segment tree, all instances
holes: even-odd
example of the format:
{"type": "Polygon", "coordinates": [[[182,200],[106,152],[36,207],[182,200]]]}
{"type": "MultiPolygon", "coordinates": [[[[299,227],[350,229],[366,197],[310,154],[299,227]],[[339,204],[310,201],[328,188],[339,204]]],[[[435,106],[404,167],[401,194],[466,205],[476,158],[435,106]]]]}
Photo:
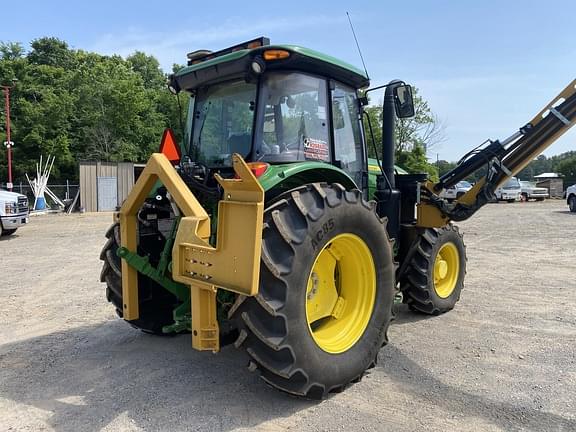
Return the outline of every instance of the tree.
{"type": "Polygon", "coordinates": [[[449,171],[455,168],[457,164],[454,162],[449,162],[444,160],[441,160],[437,161],[436,166],[438,171],[438,175],[441,176],[448,172],[449,171]]]}
{"type": "Polygon", "coordinates": [[[15,60],[21,58],[24,54],[24,49],[21,43],[14,42],[0,42],[0,60],[10,61],[15,60]]]}
{"type": "Polygon", "coordinates": [[[56,67],[61,67],[66,69],[72,67],[73,63],[73,53],[69,48],[67,43],[55,37],[43,37],[32,41],[31,45],[32,49],[28,55],[28,59],[31,64],[42,65],[46,65],[56,67]]]}
{"type": "Polygon", "coordinates": [[[397,156],[396,163],[411,173],[427,173],[429,177],[432,181],[438,181],[438,171],[436,167],[428,162],[424,148],[417,143],[411,151],[400,152],[397,156]]]}
{"type": "Polygon", "coordinates": [[[429,152],[436,146],[445,140],[445,126],[431,110],[427,101],[418,95],[418,88],[413,89],[414,98],[415,116],[410,118],[398,119],[396,126],[397,151],[401,152],[413,150],[418,146],[422,147],[425,153],[429,152]]]}
{"type": "MultiPolygon", "coordinates": [[[[437,178],[438,174],[436,167],[427,161],[426,153],[445,139],[444,126],[432,112],[428,104],[418,93],[418,89],[414,88],[415,117],[408,119],[397,119],[395,130],[396,146],[395,150],[397,164],[412,172],[424,172],[429,173],[431,177],[437,178]],[[402,164],[409,164],[409,167],[402,164]]],[[[365,106],[364,127],[366,133],[369,157],[376,157],[381,158],[382,128],[382,104],[365,106]],[[370,133],[370,125],[372,130],[370,133]]]]}
{"type": "MultiPolygon", "coordinates": [[[[33,172],[40,155],[54,154],[56,158],[52,177],[54,181],[77,178],[77,160],[90,159],[117,161],[125,160],[145,162],[153,151],[157,151],[163,128],[172,126],[180,137],[180,117],[185,108],[179,109],[176,97],[170,94],[164,84],[166,79],[155,58],[137,52],[125,59],[118,56],[106,56],[69,48],[67,43],[55,38],[38,38],[31,43],[31,50],[27,54],[19,43],[0,42],[0,83],[6,83],[17,77],[18,83],[11,93],[12,139],[16,144],[13,150],[13,176],[15,181],[25,181],[24,174],[33,172]]],[[[7,173],[5,152],[0,148],[0,180],[5,181],[7,173]]],[[[0,140],[5,140],[5,133],[0,125],[0,140]]]]}
{"type": "Polygon", "coordinates": [[[525,180],[529,180],[540,174],[553,171],[552,165],[552,161],[544,155],[540,155],[533,160],[522,170],[518,174],[518,178],[525,180]]]}
{"type": "Polygon", "coordinates": [[[568,185],[576,183],[576,154],[568,157],[560,161],[556,166],[556,171],[564,176],[565,183],[568,185]]]}
{"type": "Polygon", "coordinates": [[[135,53],[127,57],[126,60],[134,72],[138,74],[142,79],[145,88],[150,89],[157,89],[166,86],[166,77],[160,68],[158,60],[152,56],[149,56],[142,52],[136,51],[135,53]]]}

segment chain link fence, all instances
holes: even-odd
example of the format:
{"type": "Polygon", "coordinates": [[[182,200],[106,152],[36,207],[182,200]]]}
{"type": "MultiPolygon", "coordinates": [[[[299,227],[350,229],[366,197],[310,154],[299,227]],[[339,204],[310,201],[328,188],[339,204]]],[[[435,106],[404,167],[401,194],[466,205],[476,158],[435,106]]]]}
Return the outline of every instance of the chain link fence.
{"type": "MultiPolygon", "coordinates": [[[[62,201],[66,203],[69,200],[73,200],[78,192],[79,190],[79,185],[67,181],[62,184],[50,184],[47,186],[52,192],[55,195],[62,201]]],[[[20,182],[21,183],[14,183],[12,191],[21,194],[27,195],[31,208],[34,202],[34,195],[29,184],[20,182]]],[[[54,209],[55,205],[52,199],[45,193],[46,202],[54,209]]],[[[0,189],[7,190],[6,183],[0,183],[0,189]]]]}

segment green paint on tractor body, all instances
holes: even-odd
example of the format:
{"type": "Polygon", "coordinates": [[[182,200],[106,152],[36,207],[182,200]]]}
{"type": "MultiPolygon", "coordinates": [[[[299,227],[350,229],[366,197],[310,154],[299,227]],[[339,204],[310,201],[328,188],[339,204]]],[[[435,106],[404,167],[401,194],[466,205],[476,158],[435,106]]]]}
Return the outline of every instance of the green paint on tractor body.
{"type": "MultiPolygon", "coordinates": [[[[282,190],[289,190],[304,184],[316,182],[339,183],[348,188],[358,187],[353,180],[344,170],[324,162],[304,161],[277,165],[270,165],[264,174],[258,179],[268,196],[278,188],[282,190]]],[[[278,195],[278,193],[273,193],[273,195],[278,195]]]]}

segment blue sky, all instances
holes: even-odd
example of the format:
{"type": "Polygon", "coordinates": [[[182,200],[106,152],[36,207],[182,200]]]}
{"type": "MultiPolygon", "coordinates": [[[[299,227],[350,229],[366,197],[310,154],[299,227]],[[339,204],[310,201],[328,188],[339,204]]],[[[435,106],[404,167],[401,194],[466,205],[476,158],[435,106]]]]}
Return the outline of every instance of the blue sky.
{"type": "MultiPolygon", "coordinates": [[[[533,117],[547,102],[576,77],[576,50],[573,20],[576,15],[576,2],[565,0],[547,2],[527,0],[521,1],[390,1],[318,2],[295,0],[273,4],[258,2],[161,2],[128,1],[68,2],[55,0],[48,2],[36,0],[11,4],[10,16],[0,25],[0,41],[20,41],[27,46],[32,39],[43,36],[55,36],[65,40],[74,48],[125,56],[137,50],[156,56],[167,71],[173,63],[184,63],[186,53],[199,48],[218,49],[261,35],[269,36],[273,42],[299,44],[339,57],[357,66],[361,64],[346,18],[346,10],[351,14],[373,85],[383,84],[391,79],[400,78],[416,86],[445,126],[445,141],[435,147],[428,156],[455,161],[471,148],[488,138],[505,138],[533,117]]],[[[576,127],[545,152],[550,155],[576,149],[576,127]]]]}

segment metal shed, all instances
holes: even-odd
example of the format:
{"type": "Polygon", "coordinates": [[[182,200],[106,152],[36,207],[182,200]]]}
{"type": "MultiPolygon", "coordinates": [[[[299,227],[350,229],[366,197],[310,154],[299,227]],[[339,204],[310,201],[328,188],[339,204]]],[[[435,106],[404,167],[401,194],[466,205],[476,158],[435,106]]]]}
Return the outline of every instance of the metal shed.
{"type": "Polygon", "coordinates": [[[127,162],[104,162],[84,161],[79,163],[80,197],[80,205],[86,212],[109,211],[114,211],[116,207],[121,205],[128,195],[135,181],[135,169],[138,173],[144,165],[127,162]]]}

